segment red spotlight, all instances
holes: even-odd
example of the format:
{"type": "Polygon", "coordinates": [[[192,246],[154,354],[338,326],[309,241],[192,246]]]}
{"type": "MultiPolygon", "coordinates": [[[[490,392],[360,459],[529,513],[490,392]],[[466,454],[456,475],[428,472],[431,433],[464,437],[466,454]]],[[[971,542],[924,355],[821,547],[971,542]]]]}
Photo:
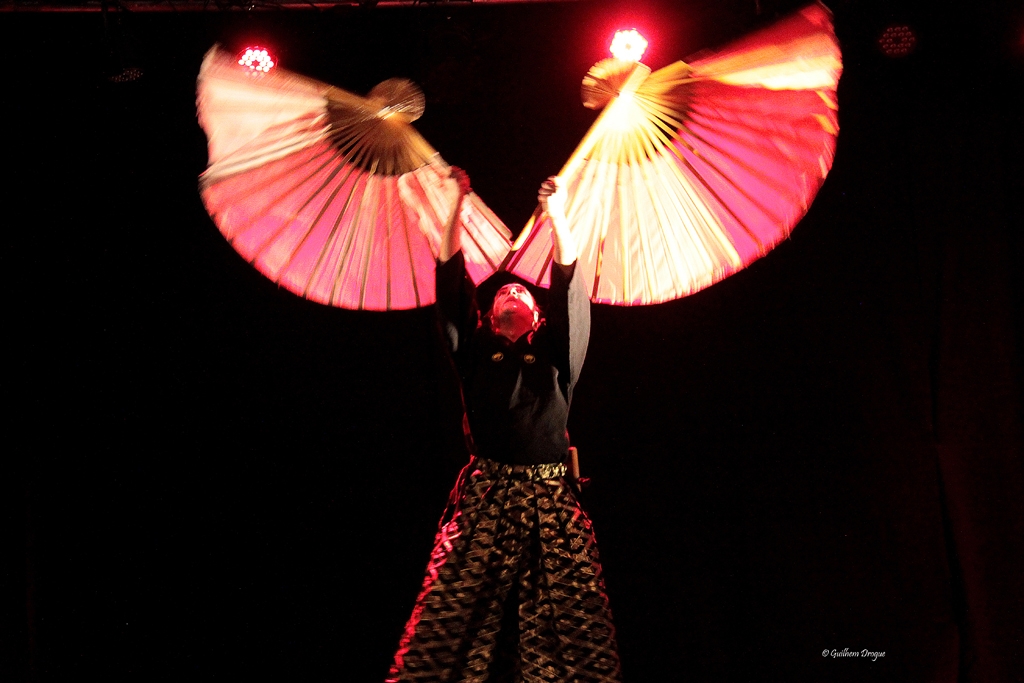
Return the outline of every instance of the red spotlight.
{"type": "Polygon", "coordinates": [[[911,53],[915,48],[917,39],[913,30],[909,27],[905,25],[893,25],[886,28],[878,39],[878,43],[880,48],[885,55],[889,57],[902,57],[911,53]]]}
{"type": "Polygon", "coordinates": [[[647,48],[648,42],[639,32],[634,29],[622,30],[616,32],[610,47],[610,51],[615,58],[626,61],[639,62],[647,48]]]}
{"type": "Polygon", "coordinates": [[[248,47],[243,51],[239,53],[238,60],[238,64],[244,68],[248,69],[254,73],[268,73],[276,64],[274,57],[264,48],[257,46],[252,47],[248,47]]]}

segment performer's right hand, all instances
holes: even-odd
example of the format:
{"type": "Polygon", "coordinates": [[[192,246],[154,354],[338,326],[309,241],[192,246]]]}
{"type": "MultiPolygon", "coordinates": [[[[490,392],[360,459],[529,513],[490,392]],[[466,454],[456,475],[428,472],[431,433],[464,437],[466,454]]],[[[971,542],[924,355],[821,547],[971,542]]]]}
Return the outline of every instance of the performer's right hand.
{"type": "Polygon", "coordinates": [[[470,191],[470,184],[468,175],[460,167],[451,166],[449,172],[449,178],[456,181],[458,188],[458,193],[452,211],[443,228],[438,258],[441,263],[448,261],[451,257],[461,249],[461,232],[459,221],[464,198],[470,191]]]}
{"type": "Polygon", "coordinates": [[[459,191],[460,198],[463,197],[471,192],[470,180],[468,175],[462,168],[455,166],[451,166],[449,177],[457,182],[459,191]]]}

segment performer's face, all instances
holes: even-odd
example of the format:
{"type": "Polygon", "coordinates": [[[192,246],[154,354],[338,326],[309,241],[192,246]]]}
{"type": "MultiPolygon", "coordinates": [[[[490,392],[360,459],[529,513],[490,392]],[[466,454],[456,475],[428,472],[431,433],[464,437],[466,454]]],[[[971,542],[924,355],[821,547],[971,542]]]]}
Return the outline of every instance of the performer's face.
{"type": "Polygon", "coordinates": [[[532,325],[536,323],[539,318],[539,310],[532,295],[526,287],[517,283],[510,283],[499,288],[494,297],[491,314],[495,318],[520,318],[532,325]]]}

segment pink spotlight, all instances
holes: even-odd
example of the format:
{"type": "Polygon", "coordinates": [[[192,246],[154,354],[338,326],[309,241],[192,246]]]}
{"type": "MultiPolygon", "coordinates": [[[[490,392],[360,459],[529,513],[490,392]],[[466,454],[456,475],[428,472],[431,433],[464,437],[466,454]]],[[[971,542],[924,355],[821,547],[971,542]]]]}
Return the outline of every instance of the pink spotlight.
{"type": "Polygon", "coordinates": [[[878,39],[878,44],[883,53],[889,57],[902,57],[906,56],[912,52],[916,46],[917,38],[914,31],[911,27],[905,25],[901,26],[893,25],[886,28],[878,39]]]}
{"type": "Polygon", "coordinates": [[[257,46],[252,47],[248,47],[243,51],[239,53],[238,64],[254,73],[268,73],[276,64],[274,57],[264,48],[257,46]]]}
{"type": "Polygon", "coordinates": [[[639,32],[634,29],[622,30],[616,32],[609,50],[615,58],[626,61],[639,62],[648,46],[648,42],[639,32]]]}

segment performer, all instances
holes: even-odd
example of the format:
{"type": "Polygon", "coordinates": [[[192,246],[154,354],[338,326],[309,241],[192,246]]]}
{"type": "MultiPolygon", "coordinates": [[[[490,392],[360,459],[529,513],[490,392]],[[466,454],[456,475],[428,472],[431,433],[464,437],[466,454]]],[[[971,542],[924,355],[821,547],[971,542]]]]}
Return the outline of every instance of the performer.
{"type": "Polygon", "coordinates": [[[507,273],[498,273],[474,291],[461,254],[460,206],[470,187],[467,176],[455,168],[451,174],[459,183],[459,199],[443,235],[436,275],[438,316],[462,383],[472,459],[460,475],[437,536],[424,581],[395,658],[387,683],[418,681],[465,683],[537,681],[573,683],[619,682],[621,678],[613,625],[590,521],[580,507],[566,472],[568,410],[589,339],[590,303],[576,267],[576,247],[565,223],[565,194],[557,177],[546,180],[538,198],[553,222],[553,259],[546,311],[540,309],[529,286],[507,273]]]}

